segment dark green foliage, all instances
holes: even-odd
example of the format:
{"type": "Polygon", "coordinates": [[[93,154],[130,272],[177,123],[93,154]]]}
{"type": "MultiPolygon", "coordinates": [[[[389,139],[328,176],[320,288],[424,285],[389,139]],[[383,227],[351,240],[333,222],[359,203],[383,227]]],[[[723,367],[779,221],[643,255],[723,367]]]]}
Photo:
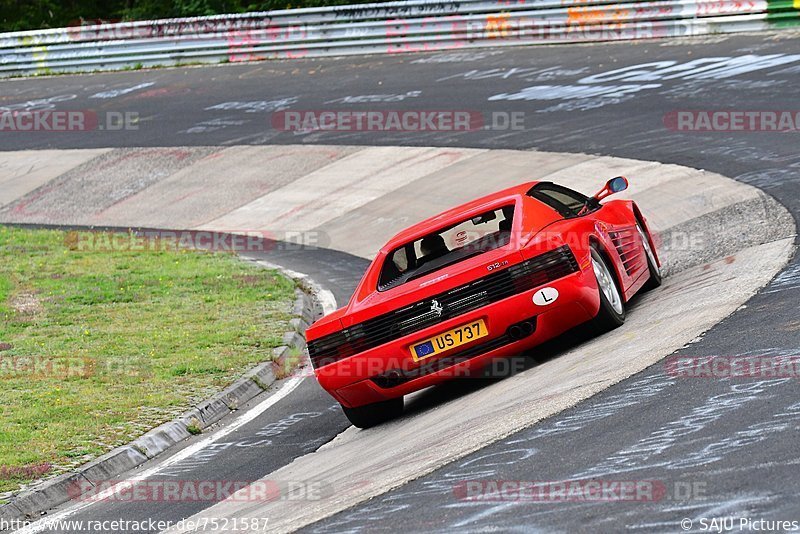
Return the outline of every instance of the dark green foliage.
{"type": "Polygon", "coordinates": [[[244,0],[98,0],[0,0],[0,32],[62,27],[78,25],[82,21],[115,22],[123,20],[136,20],[213,15],[220,14],[333,5],[368,3],[370,0],[269,0],[261,2],[255,2],[244,0]]]}

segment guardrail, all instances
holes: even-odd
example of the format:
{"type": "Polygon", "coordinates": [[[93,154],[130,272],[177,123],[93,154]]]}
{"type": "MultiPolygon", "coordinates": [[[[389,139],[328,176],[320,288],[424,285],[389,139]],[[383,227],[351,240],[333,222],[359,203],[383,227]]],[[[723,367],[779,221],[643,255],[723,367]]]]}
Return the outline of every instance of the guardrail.
{"type": "Polygon", "coordinates": [[[202,63],[240,62],[270,59],[451,50],[491,46],[627,40],[763,30],[776,27],[800,25],[800,0],[653,0],[622,2],[595,0],[412,0],[404,1],[176,19],[131,22],[0,34],[0,76],[7,76],[120,69],[202,63]]]}

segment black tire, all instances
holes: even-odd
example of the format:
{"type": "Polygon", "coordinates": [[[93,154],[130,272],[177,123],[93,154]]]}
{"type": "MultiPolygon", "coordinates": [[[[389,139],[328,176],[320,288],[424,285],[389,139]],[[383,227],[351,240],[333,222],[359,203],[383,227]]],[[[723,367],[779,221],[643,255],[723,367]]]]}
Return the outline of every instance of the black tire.
{"type": "Polygon", "coordinates": [[[649,291],[662,285],[662,275],[659,267],[656,262],[655,257],[643,226],[641,223],[637,222],[637,229],[645,247],[645,254],[650,275],[648,280],[642,287],[643,292],[649,291]]]}
{"type": "Polygon", "coordinates": [[[402,414],[404,405],[403,396],[395,399],[370,404],[355,408],[342,407],[345,415],[354,426],[364,429],[372,427],[400,416],[402,414]]]}
{"type": "Polygon", "coordinates": [[[591,322],[591,326],[595,333],[600,334],[610,331],[624,324],[626,316],[626,311],[621,290],[613,269],[600,251],[592,245],[591,250],[592,264],[598,284],[598,290],[600,298],[600,307],[598,313],[591,322]],[[616,298],[610,299],[606,293],[614,295],[615,291],[616,298]]]}

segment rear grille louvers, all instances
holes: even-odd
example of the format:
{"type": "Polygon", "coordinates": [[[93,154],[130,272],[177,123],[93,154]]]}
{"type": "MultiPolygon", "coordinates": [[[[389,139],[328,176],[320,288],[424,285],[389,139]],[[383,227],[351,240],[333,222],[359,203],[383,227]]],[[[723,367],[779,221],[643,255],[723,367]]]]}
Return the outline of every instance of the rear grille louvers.
{"type": "Polygon", "coordinates": [[[308,348],[312,363],[317,368],[370,349],[514,295],[568,275],[579,270],[577,262],[569,247],[566,245],[466,284],[413,304],[352,326],[343,330],[309,342],[308,348]]]}

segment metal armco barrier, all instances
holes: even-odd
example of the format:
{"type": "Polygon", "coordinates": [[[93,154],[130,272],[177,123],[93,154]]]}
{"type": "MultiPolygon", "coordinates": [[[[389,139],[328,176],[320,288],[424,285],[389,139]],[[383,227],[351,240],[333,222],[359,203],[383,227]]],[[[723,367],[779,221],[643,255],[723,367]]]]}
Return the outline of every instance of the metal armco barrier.
{"type": "Polygon", "coordinates": [[[0,34],[0,77],[63,72],[77,72],[202,63],[240,62],[270,59],[451,50],[490,46],[605,41],[673,37],[761,30],[800,24],[800,0],[667,0],[620,2],[568,0],[413,0],[405,1],[201,17],[120,23],[0,34]]]}

